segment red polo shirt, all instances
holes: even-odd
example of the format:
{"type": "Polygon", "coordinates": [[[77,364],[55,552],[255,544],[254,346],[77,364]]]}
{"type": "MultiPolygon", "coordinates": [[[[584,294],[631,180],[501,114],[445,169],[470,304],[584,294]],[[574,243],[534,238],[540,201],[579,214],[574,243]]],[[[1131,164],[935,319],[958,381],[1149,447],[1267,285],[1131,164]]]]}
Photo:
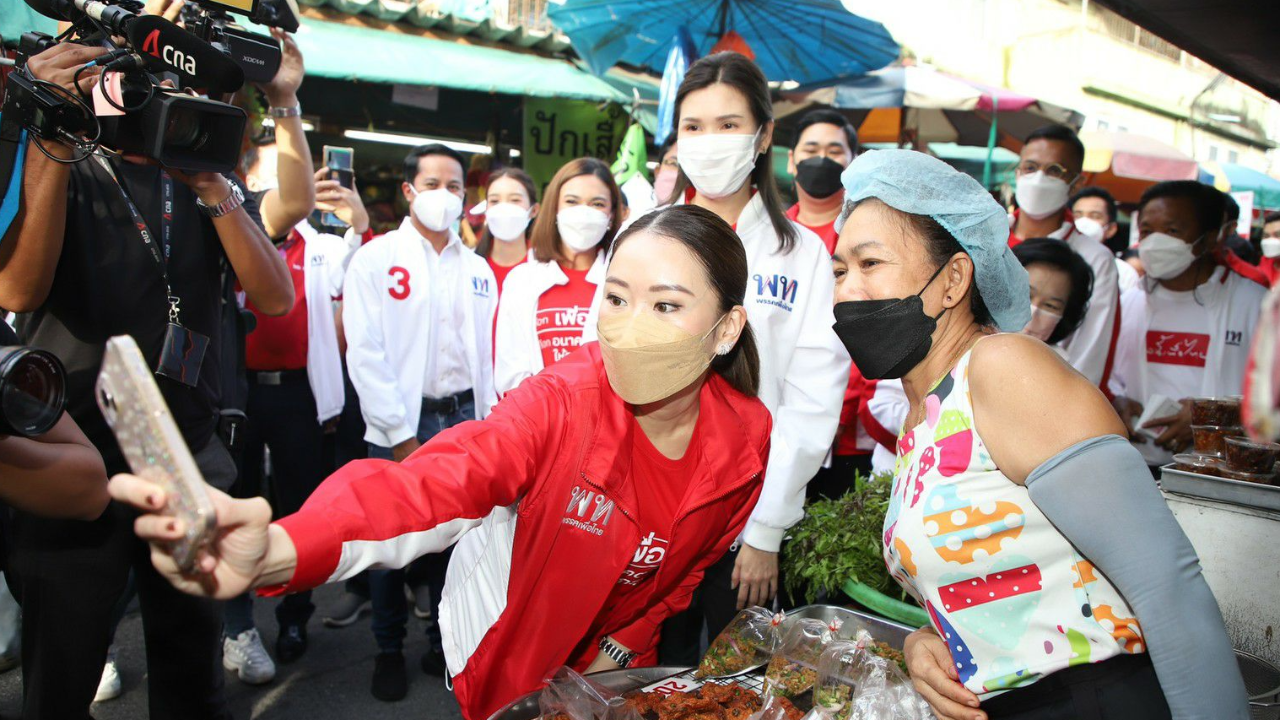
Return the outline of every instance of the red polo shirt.
{"type": "Polygon", "coordinates": [[[284,259],[289,270],[295,293],[295,303],[287,314],[277,317],[269,316],[259,311],[250,301],[246,301],[246,306],[256,317],[256,328],[246,336],[246,368],[251,371],[273,371],[305,369],[307,361],[308,334],[308,317],[305,292],[305,272],[306,242],[295,229],[278,249],[284,259]]]}
{"type": "Polygon", "coordinates": [[[828,252],[834,254],[835,249],[838,238],[838,234],[835,230],[834,225],[834,218],[831,222],[821,225],[813,226],[802,223],[798,220],[800,205],[797,203],[787,210],[786,215],[789,219],[802,225],[816,234],[824,243],[827,248],[828,252]]]}

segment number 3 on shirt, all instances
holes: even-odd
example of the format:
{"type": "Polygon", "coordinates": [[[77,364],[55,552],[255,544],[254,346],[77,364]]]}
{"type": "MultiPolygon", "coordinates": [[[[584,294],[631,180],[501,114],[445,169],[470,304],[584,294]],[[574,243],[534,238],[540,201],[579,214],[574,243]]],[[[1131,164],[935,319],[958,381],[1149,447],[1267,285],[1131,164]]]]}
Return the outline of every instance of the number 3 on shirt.
{"type": "Polygon", "coordinates": [[[404,300],[410,295],[411,289],[409,282],[410,280],[410,275],[406,268],[395,266],[390,268],[389,273],[390,276],[396,278],[397,286],[389,288],[388,292],[393,299],[400,300],[404,300]]]}

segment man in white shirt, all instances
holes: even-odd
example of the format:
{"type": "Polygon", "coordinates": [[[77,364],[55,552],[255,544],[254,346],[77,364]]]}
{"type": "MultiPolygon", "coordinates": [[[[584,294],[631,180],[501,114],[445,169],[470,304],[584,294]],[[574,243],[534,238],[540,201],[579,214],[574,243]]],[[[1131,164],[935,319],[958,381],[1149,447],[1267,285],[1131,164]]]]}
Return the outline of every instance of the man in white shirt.
{"type": "MultiPolygon", "coordinates": [[[[1117,203],[1111,193],[1104,188],[1096,186],[1090,186],[1082,189],[1071,197],[1070,204],[1076,230],[1085,236],[1095,238],[1114,253],[1124,250],[1123,244],[1116,239],[1119,232],[1117,203]]],[[[1116,256],[1114,261],[1117,269],[1120,295],[1137,284],[1141,278],[1133,266],[1116,256]]]]}
{"type": "MultiPolygon", "coordinates": [[[[371,457],[401,462],[435,434],[466,420],[483,418],[494,404],[492,332],[498,284],[487,262],[464,246],[454,227],[462,212],[466,164],[457,152],[440,144],[418,146],[406,156],[402,193],[412,209],[399,228],[364,245],[352,259],[346,280],[343,313],[350,375],[359,397],[371,457]]],[[[408,613],[403,589],[406,577],[420,577],[431,593],[431,610],[418,598],[415,614],[436,618],[448,559],[447,553],[423,557],[407,570],[378,570],[370,572],[373,630],[380,649],[371,691],[379,700],[396,701],[408,694],[402,649],[408,613]]],[[[432,644],[422,661],[424,672],[443,676],[444,664],[439,629],[433,622],[427,631],[432,644]]]]}
{"type": "Polygon", "coordinates": [[[1210,186],[1191,181],[1172,181],[1155,185],[1144,193],[1139,206],[1140,252],[1150,280],[1127,292],[1123,299],[1123,324],[1112,385],[1116,410],[1131,428],[1131,440],[1152,468],[1171,462],[1174,453],[1186,451],[1192,442],[1191,397],[1240,395],[1253,337],[1266,291],[1261,283],[1238,274],[1222,262],[1220,229],[1224,210],[1223,194],[1210,186]],[[1154,416],[1135,427],[1149,405],[1154,416]]]}
{"type": "Polygon", "coordinates": [[[1085,148],[1071,128],[1055,125],[1042,128],[1030,134],[1023,146],[1017,172],[1016,208],[1010,216],[1011,247],[1027,239],[1045,237],[1064,241],[1087,261],[1094,273],[1094,292],[1084,320],[1076,332],[1062,342],[1067,361],[1078,371],[1099,387],[1106,388],[1114,356],[1119,305],[1118,276],[1114,255],[1099,239],[1080,232],[1068,207],[1071,190],[1080,183],[1085,148]]]}

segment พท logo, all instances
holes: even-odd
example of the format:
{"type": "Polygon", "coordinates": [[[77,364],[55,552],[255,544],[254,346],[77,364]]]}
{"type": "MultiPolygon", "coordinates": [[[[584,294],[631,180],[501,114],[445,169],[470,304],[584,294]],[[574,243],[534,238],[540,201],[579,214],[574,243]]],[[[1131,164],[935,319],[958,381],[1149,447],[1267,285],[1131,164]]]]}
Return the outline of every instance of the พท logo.
{"type": "Polygon", "coordinates": [[[597,536],[603,535],[605,529],[611,520],[615,505],[604,494],[576,485],[571,491],[571,495],[562,523],[597,536]]]}
{"type": "Polygon", "coordinates": [[[777,274],[769,275],[756,274],[752,278],[757,286],[757,302],[775,306],[791,311],[795,304],[798,292],[799,281],[795,279],[790,279],[786,276],[777,274]]]}

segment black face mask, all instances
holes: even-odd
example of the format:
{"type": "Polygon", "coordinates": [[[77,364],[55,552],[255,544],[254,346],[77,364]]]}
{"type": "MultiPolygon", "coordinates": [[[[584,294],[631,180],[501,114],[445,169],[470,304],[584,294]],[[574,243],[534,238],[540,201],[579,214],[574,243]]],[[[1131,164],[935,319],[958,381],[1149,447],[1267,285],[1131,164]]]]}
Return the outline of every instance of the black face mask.
{"type": "Polygon", "coordinates": [[[835,323],[834,330],[845,346],[862,375],[869,379],[897,379],[902,377],[924,359],[931,347],[933,331],[946,308],[934,318],[925,314],[920,295],[942,271],[944,263],[916,295],[901,299],[852,301],[839,303],[834,306],[835,323]]]}
{"type": "Polygon", "coordinates": [[[842,189],[841,176],[845,168],[837,162],[825,157],[812,157],[797,164],[796,180],[805,193],[816,199],[826,199],[842,189]]]}

